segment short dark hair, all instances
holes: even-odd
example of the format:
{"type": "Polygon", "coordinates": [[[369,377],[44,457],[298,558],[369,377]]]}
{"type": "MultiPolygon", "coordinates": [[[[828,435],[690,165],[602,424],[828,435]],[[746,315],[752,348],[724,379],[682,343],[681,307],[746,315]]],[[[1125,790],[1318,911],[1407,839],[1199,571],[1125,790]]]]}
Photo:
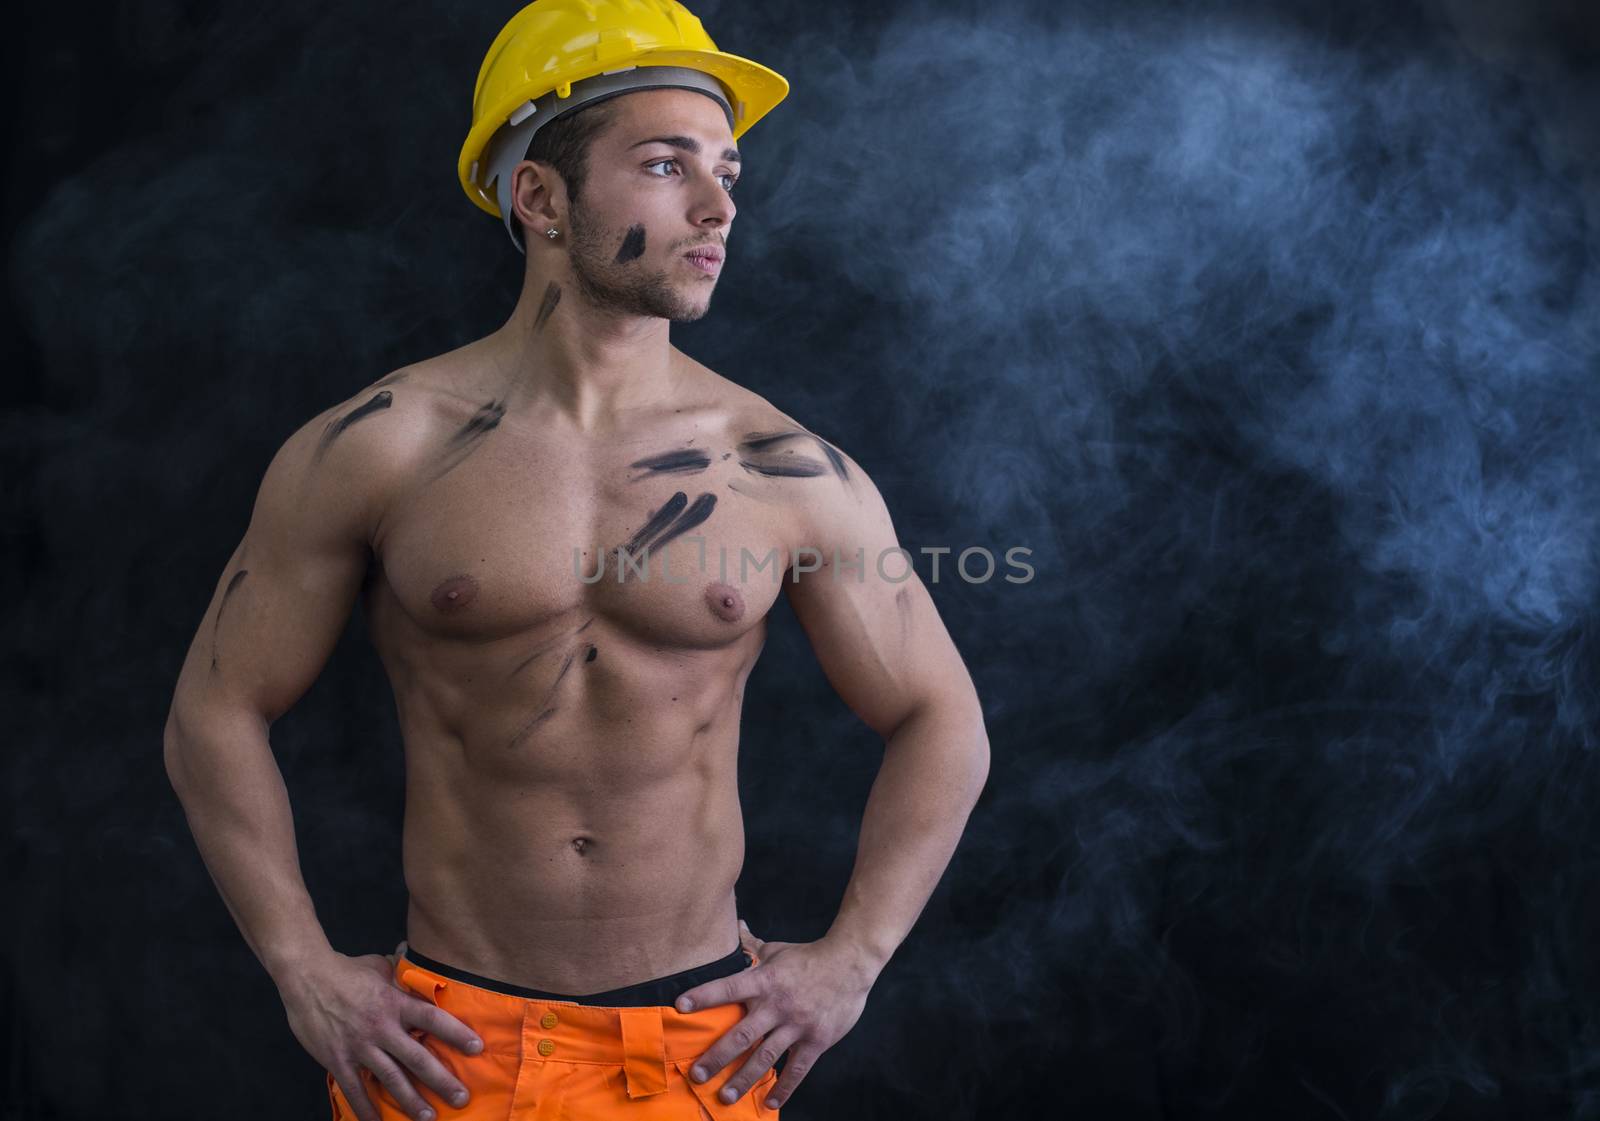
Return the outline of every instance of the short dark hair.
{"type": "MultiPolygon", "coordinates": [[[[577,204],[587,172],[587,157],[590,144],[615,120],[616,114],[615,97],[609,97],[574,110],[537,130],[523,159],[549,164],[560,175],[566,186],[569,202],[577,204]]],[[[521,242],[521,223],[512,223],[521,242]]]]}

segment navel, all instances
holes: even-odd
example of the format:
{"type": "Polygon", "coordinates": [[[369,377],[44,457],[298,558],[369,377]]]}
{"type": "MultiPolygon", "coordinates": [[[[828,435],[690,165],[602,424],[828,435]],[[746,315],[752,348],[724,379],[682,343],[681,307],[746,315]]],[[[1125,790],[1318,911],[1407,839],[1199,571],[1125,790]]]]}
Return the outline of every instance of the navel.
{"type": "Polygon", "coordinates": [[[457,574],[440,583],[433,591],[430,598],[435,608],[444,613],[451,613],[462,609],[472,602],[478,591],[478,583],[471,575],[457,574]]]}
{"type": "Polygon", "coordinates": [[[742,619],[745,613],[745,604],[741,593],[738,588],[726,583],[714,583],[707,586],[704,600],[714,616],[726,622],[736,622],[742,619]]]}

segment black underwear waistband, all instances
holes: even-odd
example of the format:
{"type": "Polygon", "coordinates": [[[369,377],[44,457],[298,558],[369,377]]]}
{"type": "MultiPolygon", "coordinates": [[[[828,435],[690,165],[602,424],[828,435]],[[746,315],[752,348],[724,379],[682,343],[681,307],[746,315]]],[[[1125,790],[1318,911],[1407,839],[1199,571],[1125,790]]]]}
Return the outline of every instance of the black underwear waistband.
{"type": "Polygon", "coordinates": [[[402,956],[416,965],[445,977],[507,995],[535,999],[566,1001],[589,1005],[619,1007],[670,1006],[684,992],[698,985],[737,973],[749,967],[752,962],[742,946],[721,959],[672,974],[604,992],[581,996],[547,992],[480,975],[427,957],[408,945],[402,956]]]}

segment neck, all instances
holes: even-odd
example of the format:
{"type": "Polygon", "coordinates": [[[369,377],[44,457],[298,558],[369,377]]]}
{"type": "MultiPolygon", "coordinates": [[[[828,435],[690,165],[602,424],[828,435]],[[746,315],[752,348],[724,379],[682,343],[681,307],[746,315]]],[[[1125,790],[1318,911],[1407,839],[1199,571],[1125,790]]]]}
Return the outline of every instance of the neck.
{"type": "Polygon", "coordinates": [[[570,419],[575,428],[588,432],[613,428],[630,412],[670,397],[678,372],[667,319],[621,313],[589,304],[580,291],[563,257],[560,261],[527,265],[520,299],[506,323],[492,337],[501,363],[526,399],[540,401],[570,419]]]}

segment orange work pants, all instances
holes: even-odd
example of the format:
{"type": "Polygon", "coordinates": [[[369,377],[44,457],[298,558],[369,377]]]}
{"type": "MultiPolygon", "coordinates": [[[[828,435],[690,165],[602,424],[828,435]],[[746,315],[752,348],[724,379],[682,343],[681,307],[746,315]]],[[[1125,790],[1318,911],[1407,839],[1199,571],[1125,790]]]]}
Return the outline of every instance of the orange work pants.
{"type": "MultiPolygon", "coordinates": [[[[678,1012],[672,1002],[682,991],[755,965],[759,960],[742,948],[716,962],[594,997],[559,997],[473,974],[424,957],[409,948],[396,958],[395,979],[401,987],[435,1004],[471,1028],[484,1042],[484,1050],[471,1056],[416,1028],[409,1032],[467,1087],[471,1098],[463,1109],[456,1109],[401,1065],[440,1121],[777,1121],[780,1112],[764,1105],[780,1073],[772,1067],[732,1104],[721,1102],[717,1092],[748,1060],[759,1041],[702,1084],[688,1078],[689,1068],[747,1014],[743,1002],[678,1012]]],[[[411,1121],[392,1094],[364,1067],[360,1076],[383,1121],[411,1121]]],[[[334,1121],[357,1121],[357,1116],[331,1073],[326,1078],[334,1121]]]]}

